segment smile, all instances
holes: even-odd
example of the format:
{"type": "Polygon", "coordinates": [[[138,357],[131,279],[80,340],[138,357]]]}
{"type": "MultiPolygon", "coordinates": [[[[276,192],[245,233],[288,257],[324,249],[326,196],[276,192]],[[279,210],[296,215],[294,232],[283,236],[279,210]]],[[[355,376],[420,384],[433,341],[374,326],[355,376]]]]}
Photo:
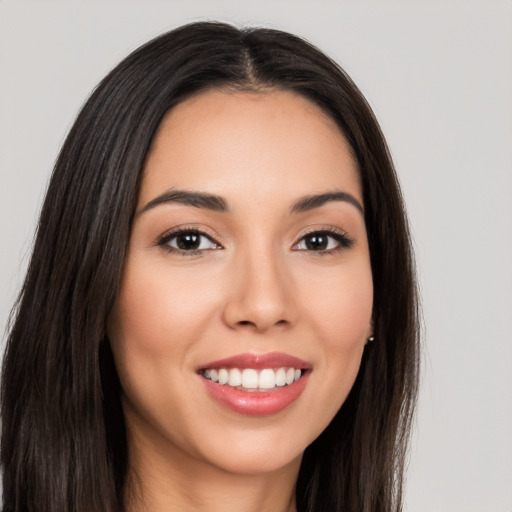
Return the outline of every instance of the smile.
{"type": "Polygon", "coordinates": [[[310,365],[304,361],[288,355],[279,353],[267,354],[243,354],[207,364],[198,369],[198,373],[201,377],[209,396],[216,402],[236,413],[254,416],[266,416],[279,413],[294,403],[302,393],[305,388],[312,369],[310,365]]]}
{"type": "Polygon", "coordinates": [[[213,382],[224,385],[251,392],[264,391],[278,387],[283,387],[291,384],[299,380],[302,375],[301,369],[281,367],[277,369],[267,368],[260,370],[248,368],[243,369],[235,368],[230,369],[222,368],[218,370],[214,369],[204,369],[203,376],[213,382]]]}

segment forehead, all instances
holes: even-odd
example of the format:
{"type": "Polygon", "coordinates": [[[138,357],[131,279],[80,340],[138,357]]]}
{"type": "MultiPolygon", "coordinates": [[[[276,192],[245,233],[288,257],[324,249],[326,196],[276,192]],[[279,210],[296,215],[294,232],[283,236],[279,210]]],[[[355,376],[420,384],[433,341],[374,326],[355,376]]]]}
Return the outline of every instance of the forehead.
{"type": "Polygon", "coordinates": [[[163,191],[174,188],[199,190],[234,198],[251,191],[254,200],[264,196],[268,199],[274,193],[291,198],[309,193],[319,193],[337,188],[349,192],[362,202],[359,174],[351,148],[334,121],[312,102],[291,91],[273,90],[262,93],[242,92],[226,92],[214,90],[205,92],[183,102],[166,114],[154,138],[145,167],[139,204],[147,202],[163,191]]]}

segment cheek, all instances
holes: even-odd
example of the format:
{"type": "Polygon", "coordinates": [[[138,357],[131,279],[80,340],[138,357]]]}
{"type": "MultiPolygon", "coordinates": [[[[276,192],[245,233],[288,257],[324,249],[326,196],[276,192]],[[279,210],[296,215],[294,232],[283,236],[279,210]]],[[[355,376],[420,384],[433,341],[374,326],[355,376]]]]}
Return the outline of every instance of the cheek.
{"type": "Polygon", "coordinates": [[[354,268],[349,271],[340,273],[338,276],[328,275],[323,282],[323,286],[318,286],[315,294],[310,293],[309,312],[324,342],[334,351],[350,350],[353,345],[359,345],[365,342],[367,337],[371,335],[373,300],[373,282],[369,264],[354,268]]]}
{"type": "MultiPolygon", "coordinates": [[[[358,373],[365,344],[372,331],[373,285],[370,267],[352,268],[353,272],[341,273],[335,280],[331,274],[330,280],[326,279],[321,293],[310,294],[309,317],[316,334],[317,345],[322,348],[322,356],[316,367],[317,371],[311,376],[320,379],[319,387],[322,391],[319,395],[315,407],[318,415],[323,417],[324,427],[328,424],[342,405],[351,389],[358,373]]],[[[317,274],[317,279],[322,276],[317,274]]]]}
{"type": "Polygon", "coordinates": [[[166,349],[171,345],[175,348],[194,336],[195,330],[212,311],[212,302],[216,299],[205,289],[202,277],[176,272],[170,274],[167,267],[138,265],[136,261],[127,266],[121,290],[113,315],[113,324],[120,340],[135,339],[140,343],[145,345],[144,349],[157,351],[166,349]]]}
{"type": "Polygon", "coordinates": [[[216,298],[204,286],[203,276],[174,272],[170,275],[169,267],[141,265],[137,258],[132,258],[127,265],[120,293],[109,323],[109,336],[119,374],[125,390],[133,387],[151,382],[160,374],[169,376],[180,371],[183,365],[187,365],[187,356],[204,332],[209,321],[216,311],[216,298]]]}

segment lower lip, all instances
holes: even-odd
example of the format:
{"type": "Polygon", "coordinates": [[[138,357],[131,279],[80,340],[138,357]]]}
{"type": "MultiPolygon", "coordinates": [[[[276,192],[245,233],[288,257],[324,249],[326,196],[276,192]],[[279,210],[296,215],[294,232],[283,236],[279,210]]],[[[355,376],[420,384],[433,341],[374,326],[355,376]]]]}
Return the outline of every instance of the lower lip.
{"type": "Polygon", "coordinates": [[[251,392],[245,391],[226,385],[221,385],[214,382],[201,376],[207,390],[212,397],[221,404],[236,413],[253,416],[266,416],[276,414],[280,412],[289,406],[298,399],[305,387],[309,376],[309,371],[297,381],[289,385],[281,387],[276,387],[271,390],[262,392],[256,391],[251,392]]]}

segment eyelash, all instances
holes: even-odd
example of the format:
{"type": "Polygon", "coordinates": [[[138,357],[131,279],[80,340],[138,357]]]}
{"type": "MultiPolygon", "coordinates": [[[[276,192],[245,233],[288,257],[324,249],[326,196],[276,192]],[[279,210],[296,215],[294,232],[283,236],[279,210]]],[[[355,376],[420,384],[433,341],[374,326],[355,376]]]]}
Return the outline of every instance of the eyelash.
{"type": "MultiPolygon", "coordinates": [[[[204,250],[213,250],[222,249],[222,247],[212,236],[205,232],[196,228],[181,228],[177,230],[168,232],[161,237],[157,242],[157,246],[161,247],[171,253],[175,253],[188,256],[200,255],[204,250]],[[169,245],[172,240],[181,235],[195,235],[206,238],[217,247],[214,248],[185,250],[169,245]]],[[[354,244],[354,240],[347,235],[344,231],[329,227],[329,228],[314,229],[301,235],[299,241],[295,243],[292,249],[298,251],[310,252],[316,255],[327,255],[340,252],[346,249],[350,249],[354,244]],[[337,242],[337,246],[330,249],[311,250],[303,249],[294,249],[307,238],[314,236],[324,236],[333,239],[337,242]]]]}
{"type": "Polygon", "coordinates": [[[297,250],[302,250],[320,256],[328,255],[340,252],[344,250],[349,249],[353,246],[354,240],[350,237],[342,230],[329,227],[330,228],[313,229],[301,235],[301,236],[298,242],[294,244],[295,248],[308,237],[317,236],[325,236],[334,239],[338,244],[335,248],[320,250],[314,250],[294,249],[297,250]]]}
{"type": "Polygon", "coordinates": [[[200,255],[205,250],[215,250],[222,247],[212,236],[199,229],[190,227],[192,228],[182,228],[168,232],[165,234],[158,240],[157,245],[171,253],[175,253],[188,256],[200,255]],[[201,249],[185,250],[169,245],[172,240],[180,236],[181,235],[195,235],[206,238],[215,245],[218,246],[214,249],[201,249]]]}

